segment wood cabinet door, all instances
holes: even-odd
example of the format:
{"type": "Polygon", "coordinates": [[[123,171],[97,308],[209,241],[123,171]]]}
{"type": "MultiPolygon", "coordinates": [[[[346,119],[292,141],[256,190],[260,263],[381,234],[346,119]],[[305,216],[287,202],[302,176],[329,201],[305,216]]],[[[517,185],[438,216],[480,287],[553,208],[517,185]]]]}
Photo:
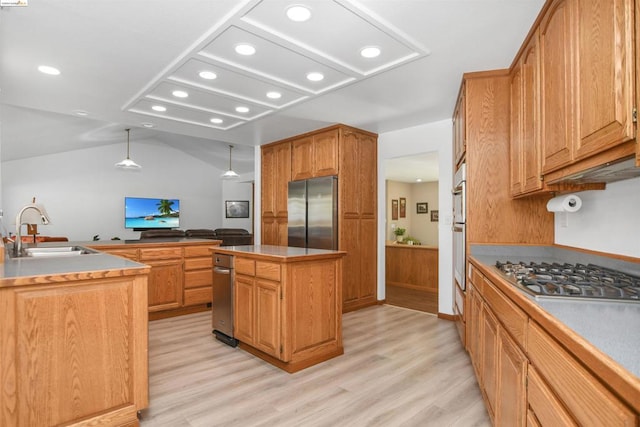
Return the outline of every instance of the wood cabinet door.
{"type": "Polygon", "coordinates": [[[497,397],[498,385],[497,381],[498,375],[498,322],[493,314],[486,304],[482,304],[481,328],[482,346],[482,357],[481,362],[482,382],[486,397],[487,405],[487,409],[491,418],[495,421],[495,416],[497,404],[497,397]]]}
{"type": "Polygon", "coordinates": [[[539,60],[538,35],[537,30],[526,47],[522,57],[522,137],[521,141],[522,169],[521,179],[524,193],[531,192],[542,188],[540,152],[540,122],[539,118],[540,112],[539,60]]]}
{"type": "Polygon", "coordinates": [[[495,416],[496,425],[514,427],[526,425],[526,412],[527,408],[526,397],[526,382],[528,361],[524,354],[506,332],[501,327],[498,334],[498,348],[499,360],[497,372],[498,376],[497,383],[498,388],[497,409],[495,416]]]}
{"type": "Polygon", "coordinates": [[[454,131],[453,129],[454,137],[454,164],[459,165],[465,153],[466,149],[466,98],[465,85],[463,82],[454,113],[454,131]]]}
{"type": "Polygon", "coordinates": [[[183,298],[183,263],[182,259],[170,259],[172,260],[143,261],[151,267],[148,284],[148,301],[149,311],[159,311],[169,309],[178,308],[182,306],[183,298]]]}
{"type": "Polygon", "coordinates": [[[275,193],[277,166],[274,146],[263,147],[261,153],[261,206],[262,216],[269,216],[273,217],[276,215],[275,200],[275,193]]]}
{"type": "Polygon", "coordinates": [[[527,372],[528,383],[527,390],[527,401],[538,425],[547,426],[570,427],[576,427],[577,425],[562,404],[555,395],[533,366],[529,366],[527,372]]]}
{"type": "Polygon", "coordinates": [[[522,65],[522,61],[519,61],[514,67],[510,76],[511,109],[510,112],[510,190],[513,197],[521,194],[523,189],[522,176],[522,112],[523,108],[522,65]]]}
{"type": "Polygon", "coordinates": [[[347,216],[357,217],[360,213],[360,196],[361,192],[359,179],[360,179],[359,171],[358,140],[357,135],[351,131],[344,131],[340,141],[339,159],[340,165],[339,187],[340,211],[341,218],[347,216]]]}
{"type": "Polygon", "coordinates": [[[277,144],[275,150],[276,159],[275,182],[274,195],[275,193],[275,216],[280,217],[287,218],[288,214],[288,184],[291,179],[291,144],[289,143],[277,144]]]}
{"type": "Polygon", "coordinates": [[[324,176],[331,176],[338,175],[338,153],[339,129],[334,129],[329,131],[320,133],[313,136],[314,154],[313,161],[314,159],[313,176],[317,177],[324,176]]]}
{"type": "Polygon", "coordinates": [[[479,384],[482,386],[482,370],[481,372],[482,360],[482,338],[481,331],[482,333],[481,322],[482,300],[478,294],[473,284],[471,283],[468,288],[467,294],[469,298],[469,312],[467,316],[467,329],[469,332],[467,336],[468,349],[474,369],[475,369],[479,384]]]}
{"type": "Polygon", "coordinates": [[[371,218],[375,218],[377,213],[377,141],[376,137],[364,134],[359,136],[358,151],[359,162],[358,167],[358,181],[356,187],[359,193],[360,201],[359,212],[362,217],[371,218]]]}
{"type": "Polygon", "coordinates": [[[260,350],[277,358],[281,357],[281,305],[280,292],[281,286],[279,282],[256,279],[255,284],[255,335],[254,346],[260,350]]]}
{"type": "Polygon", "coordinates": [[[579,109],[576,125],[579,129],[576,151],[576,159],[584,158],[634,138],[633,127],[634,86],[633,15],[634,2],[630,0],[579,0],[577,4],[577,77],[576,87],[579,109]]]}
{"type": "Polygon", "coordinates": [[[573,142],[574,138],[572,130],[573,123],[572,119],[573,115],[571,91],[572,85],[572,36],[573,14],[572,10],[573,0],[554,0],[549,8],[540,26],[539,32],[540,42],[540,52],[541,112],[542,168],[543,173],[558,169],[569,164],[573,159],[573,142]]]}
{"type": "Polygon", "coordinates": [[[127,277],[0,289],[0,304],[3,308],[3,318],[0,333],[2,337],[2,356],[0,360],[3,409],[0,414],[0,426],[44,426],[80,424],[92,417],[96,425],[127,424],[135,420],[135,411],[147,405],[147,318],[144,291],[146,278],[127,277]]]}
{"type": "Polygon", "coordinates": [[[254,287],[255,281],[253,277],[245,276],[236,274],[234,282],[234,337],[240,341],[253,346],[255,341],[254,287]]]}
{"type": "Polygon", "coordinates": [[[292,168],[291,177],[292,180],[302,180],[312,178],[314,175],[314,140],[313,136],[309,136],[293,141],[291,145],[291,170],[292,168]]]}

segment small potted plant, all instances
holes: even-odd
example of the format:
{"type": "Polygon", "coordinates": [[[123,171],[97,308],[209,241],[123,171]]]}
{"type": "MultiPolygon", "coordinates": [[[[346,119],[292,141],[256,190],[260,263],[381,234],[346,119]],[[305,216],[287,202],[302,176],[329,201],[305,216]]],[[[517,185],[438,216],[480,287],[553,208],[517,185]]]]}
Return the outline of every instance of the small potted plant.
{"type": "Polygon", "coordinates": [[[394,233],[396,237],[396,241],[398,242],[402,242],[403,241],[403,237],[406,231],[406,229],[401,227],[397,227],[394,229],[394,233]]]}

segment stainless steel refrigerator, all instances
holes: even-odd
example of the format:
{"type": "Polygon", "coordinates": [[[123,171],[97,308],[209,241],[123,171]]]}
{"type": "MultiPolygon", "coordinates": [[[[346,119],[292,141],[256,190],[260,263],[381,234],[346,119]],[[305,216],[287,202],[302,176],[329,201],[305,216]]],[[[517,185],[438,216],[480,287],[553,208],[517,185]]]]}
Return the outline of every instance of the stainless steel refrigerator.
{"type": "Polygon", "coordinates": [[[288,246],[322,249],[338,250],[338,200],[337,196],[338,188],[337,177],[332,176],[289,182],[288,189],[288,246]]]}

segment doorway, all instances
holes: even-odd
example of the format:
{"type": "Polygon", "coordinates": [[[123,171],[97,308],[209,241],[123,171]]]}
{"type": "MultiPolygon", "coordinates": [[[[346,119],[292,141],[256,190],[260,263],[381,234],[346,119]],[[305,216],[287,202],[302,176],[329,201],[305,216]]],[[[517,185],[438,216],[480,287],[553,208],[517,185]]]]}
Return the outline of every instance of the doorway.
{"type": "Polygon", "coordinates": [[[385,301],[389,304],[437,314],[438,310],[438,229],[439,215],[438,198],[439,172],[437,151],[385,160],[385,210],[386,214],[385,229],[385,301]]]}

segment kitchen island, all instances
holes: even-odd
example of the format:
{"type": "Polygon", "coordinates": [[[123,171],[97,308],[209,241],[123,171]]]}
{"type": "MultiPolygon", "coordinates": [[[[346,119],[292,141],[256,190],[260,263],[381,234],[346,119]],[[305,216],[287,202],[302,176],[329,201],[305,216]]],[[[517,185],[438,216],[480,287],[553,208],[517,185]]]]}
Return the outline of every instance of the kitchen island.
{"type": "Polygon", "coordinates": [[[343,354],[342,335],[342,260],[346,252],[264,245],[219,247],[212,249],[213,253],[232,255],[234,259],[235,278],[233,282],[234,334],[241,348],[286,371],[292,373],[337,356],[343,354]]]}
{"type": "Polygon", "coordinates": [[[638,425],[640,411],[640,334],[636,325],[640,324],[640,301],[618,301],[598,299],[576,299],[572,297],[534,297],[512,283],[495,265],[496,261],[560,262],[594,264],[640,277],[640,262],[624,257],[613,258],[560,246],[472,245],[465,311],[467,326],[467,345],[489,413],[495,422],[516,425],[520,420],[535,418],[543,425],[565,421],[564,425],[638,425]]]}
{"type": "MultiPolygon", "coordinates": [[[[0,426],[43,426],[77,424],[96,425],[135,425],[138,411],[148,406],[147,315],[147,279],[149,267],[132,261],[102,253],[35,258],[12,258],[5,254],[4,263],[0,263],[0,339],[3,347],[0,362],[0,426]]],[[[41,246],[69,246],[66,242],[41,246]]]]}

